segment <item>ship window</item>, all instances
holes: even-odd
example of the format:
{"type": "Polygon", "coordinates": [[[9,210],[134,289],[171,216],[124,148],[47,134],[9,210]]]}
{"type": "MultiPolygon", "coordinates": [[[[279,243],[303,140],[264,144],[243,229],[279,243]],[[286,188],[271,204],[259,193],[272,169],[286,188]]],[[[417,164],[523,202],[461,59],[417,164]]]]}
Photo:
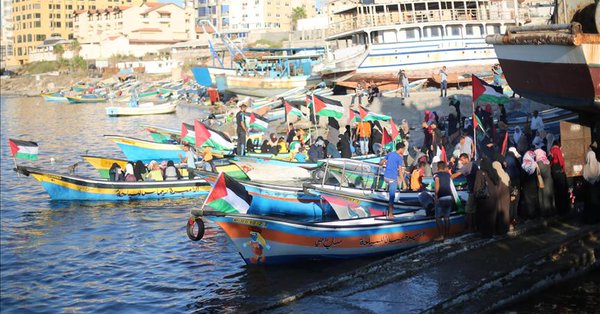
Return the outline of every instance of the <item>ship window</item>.
{"type": "Polygon", "coordinates": [[[425,27],[424,30],[424,37],[441,37],[442,33],[442,31],[441,27],[436,26],[434,27],[425,27]]]}
{"type": "Polygon", "coordinates": [[[487,30],[487,34],[500,34],[500,25],[487,25],[486,30],[487,30]]]}
{"type": "Polygon", "coordinates": [[[407,28],[409,29],[404,29],[400,30],[399,35],[399,41],[402,40],[419,40],[420,38],[420,30],[417,28],[407,28]]]}
{"type": "Polygon", "coordinates": [[[461,35],[461,26],[457,25],[452,25],[454,26],[447,26],[446,29],[446,35],[449,36],[456,37],[460,37],[461,35]]]}
{"type": "Polygon", "coordinates": [[[480,25],[467,25],[466,28],[466,35],[469,36],[473,36],[478,37],[482,35],[483,31],[482,26],[480,25]]]}

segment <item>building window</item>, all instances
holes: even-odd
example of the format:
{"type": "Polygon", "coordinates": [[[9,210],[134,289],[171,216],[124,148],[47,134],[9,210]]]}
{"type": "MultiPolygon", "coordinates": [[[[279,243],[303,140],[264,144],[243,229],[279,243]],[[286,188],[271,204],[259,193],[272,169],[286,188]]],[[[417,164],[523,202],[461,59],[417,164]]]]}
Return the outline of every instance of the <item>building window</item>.
{"type": "Polygon", "coordinates": [[[37,19],[41,18],[41,14],[39,13],[35,13],[35,18],[37,19]]]}
{"type": "Polygon", "coordinates": [[[28,34],[27,37],[27,42],[32,42],[32,38],[33,38],[32,34],[28,34]]]}
{"type": "Polygon", "coordinates": [[[17,43],[21,43],[22,42],[22,38],[21,35],[18,35],[17,38],[17,43]]]}
{"type": "Polygon", "coordinates": [[[32,15],[31,14],[27,14],[27,19],[31,19],[32,15]]]}
{"type": "Polygon", "coordinates": [[[34,23],[34,27],[39,28],[41,27],[41,21],[35,21],[34,23]]]}
{"type": "Polygon", "coordinates": [[[72,10],[73,8],[73,6],[71,5],[66,5],[67,10],[72,10]]]}
{"type": "Polygon", "coordinates": [[[22,50],[22,48],[20,47],[18,48],[17,49],[17,54],[18,56],[22,56],[23,55],[22,50]]]}
{"type": "Polygon", "coordinates": [[[46,39],[46,35],[42,34],[37,34],[36,37],[36,41],[44,41],[46,39]]]}

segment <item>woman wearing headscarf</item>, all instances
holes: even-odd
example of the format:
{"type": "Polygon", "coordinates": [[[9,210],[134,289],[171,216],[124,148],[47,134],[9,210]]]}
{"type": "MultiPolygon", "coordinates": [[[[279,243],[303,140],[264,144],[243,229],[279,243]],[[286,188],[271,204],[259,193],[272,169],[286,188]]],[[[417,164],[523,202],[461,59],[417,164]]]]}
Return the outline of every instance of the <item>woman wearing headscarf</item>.
{"type": "Polygon", "coordinates": [[[586,156],[586,163],[583,168],[584,188],[583,186],[584,200],[584,207],[582,216],[584,223],[592,224],[600,222],[600,164],[594,151],[590,149],[586,156]]]}
{"type": "Polygon", "coordinates": [[[162,171],[158,163],[154,160],[152,160],[149,164],[148,169],[149,167],[150,171],[148,174],[148,180],[153,181],[163,181],[164,179],[162,171]]]}
{"type": "Polygon", "coordinates": [[[547,137],[548,141],[548,146],[550,146],[551,173],[554,185],[555,193],[555,203],[557,212],[561,215],[567,214],[570,210],[570,199],[564,161],[564,157],[560,145],[559,141],[554,140],[554,136],[550,133],[547,137]]]}
{"type": "Polygon", "coordinates": [[[514,145],[518,145],[519,141],[523,134],[520,126],[516,126],[514,132],[513,137],[513,141],[514,145]]]}
{"type": "Polygon", "coordinates": [[[499,190],[500,178],[492,165],[492,162],[485,156],[480,162],[480,167],[475,179],[474,192],[476,203],[476,209],[475,218],[477,222],[477,230],[485,237],[491,237],[493,236],[496,224],[497,212],[497,191],[499,190]]]}
{"type": "Polygon", "coordinates": [[[340,134],[339,137],[338,146],[342,158],[351,158],[352,156],[350,139],[348,138],[346,134],[340,134]]]}
{"type": "Polygon", "coordinates": [[[144,181],[144,178],[148,172],[146,167],[144,164],[141,160],[137,160],[134,166],[134,174],[137,182],[138,181],[144,181]]]}
{"type": "Polygon", "coordinates": [[[125,181],[132,182],[133,182],[137,181],[134,172],[134,167],[132,163],[128,162],[126,165],[125,170],[125,181]]]}
{"type": "Polygon", "coordinates": [[[509,230],[510,222],[510,208],[511,204],[510,187],[510,178],[503,168],[502,164],[498,161],[494,161],[492,164],[493,169],[495,170],[499,178],[500,178],[496,193],[497,193],[496,206],[496,223],[495,228],[496,234],[502,235],[506,234],[509,230]]]}
{"type": "Polygon", "coordinates": [[[542,149],[536,149],[534,152],[536,156],[536,160],[539,170],[541,176],[543,181],[543,188],[538,189],[538,195],[540,207],[540,212],[542,216],[549,216],[555,213],[554,186],[552,178],[552,174],[550,166],[550,162],[546,156],[546,152],[542,149]]]}
{"type": "Polygon", "coordinates": [[[523,160],[521,166],[522,170],[521,183],[521,203],[519,212],[519,216],[528,219],[536,218],[539,214],[538,184],[537,173],[537,164],[535,161],[535,155],[533,151],[527,151],[523,156],[523,160]]]}
{"type": "Polygon", "coordinates": [[[505,157],[506,171],[510,179],[510,221],[515,224],[517,217],[517,211],[519,202],[520,194],[521,179],[520,160],[521,155],[517,151],[515,147],[510,147],[505,157]]]}

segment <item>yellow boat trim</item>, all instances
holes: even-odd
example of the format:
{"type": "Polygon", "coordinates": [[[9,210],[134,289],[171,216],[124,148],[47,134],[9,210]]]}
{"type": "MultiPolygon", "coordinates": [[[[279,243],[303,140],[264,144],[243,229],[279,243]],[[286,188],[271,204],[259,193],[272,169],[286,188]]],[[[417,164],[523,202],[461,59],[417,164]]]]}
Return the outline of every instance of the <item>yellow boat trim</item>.
{"type": "Polygon", "coordinates": [[[212,188],[210,185],[198,186],[164,187],[143,188],[127,189],[126,190],[107,188],[100,188],[87,186],[83,186],[60,180],[60,176],[44,174],[32,173],[31,175],[40,182],[49,182],[73,190],[81,192],[97,194],[122,195],[133,195],[154,193],[159,194],[191,192],[208,191],[212,188]]]}
{"type": "Polygon", "coordinates": [[[178,148],[183,150],[180,145],[172,144],[167,144],[150,142],[134,140],[121,138],[117,138],[111,137],[109,139],[118,144],[120,143],[122,144],[134,146],[142,148],[157,150],[174,150],[178,148]]]}

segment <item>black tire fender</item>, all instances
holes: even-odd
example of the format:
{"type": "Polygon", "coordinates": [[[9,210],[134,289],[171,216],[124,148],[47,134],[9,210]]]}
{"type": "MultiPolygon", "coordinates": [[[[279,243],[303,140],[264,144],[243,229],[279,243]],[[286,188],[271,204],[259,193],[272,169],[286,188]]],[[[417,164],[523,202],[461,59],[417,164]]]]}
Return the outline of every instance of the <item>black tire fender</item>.
{"type": "Polygon", "coordinates": [[[186,228],[187,235],[190,240],[194,241],[198,241],[202,239],[204,235],[205,231],[205,226],[203,221],[201,218],[193,216],[189,218],[186,228]],[[195,234],[195,227],[197,224],[197,234],[195,234]]]}

